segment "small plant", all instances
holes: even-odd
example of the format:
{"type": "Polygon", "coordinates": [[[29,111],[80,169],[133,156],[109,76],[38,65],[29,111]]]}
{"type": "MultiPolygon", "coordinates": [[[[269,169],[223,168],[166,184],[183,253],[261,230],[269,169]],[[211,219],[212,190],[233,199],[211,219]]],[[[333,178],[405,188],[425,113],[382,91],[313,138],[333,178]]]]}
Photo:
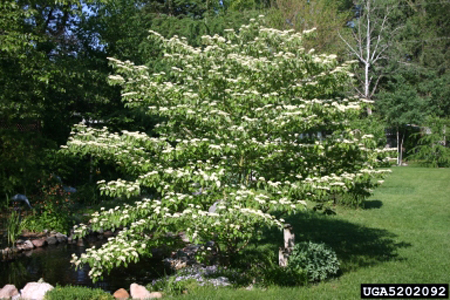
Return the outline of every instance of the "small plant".
{"type": "Polygon", "coordinates": [[[47,300],[77,300],[81,299],[86,300],[107,300],[114,299],[114,297],[101,289],[93,289],[85,287],[67,286],[64,287],[58,286],[46,293],[44,299],[47,300]]]}
{"type": "Polygon", "coordinates": [[[336,254],[333,250],[322,243],[321,244],[310,242],[303,242],[296,244],[288,262],[288,269],[295,273],[298,270],[306,270],[309,281],[322,281],[326,279],[331,275],[336,275],[339,270],[340,263],[339,262],[336,254]]]}
{"type": "Polygon", "coordinates": [[[7,221],[7,235],[8,243],[12,246],[14,246],[16,240],[19,235],[21,234],[23,227],[21,223],[20,216],[17,212],[13,210],[10,215],[7,221]]]}

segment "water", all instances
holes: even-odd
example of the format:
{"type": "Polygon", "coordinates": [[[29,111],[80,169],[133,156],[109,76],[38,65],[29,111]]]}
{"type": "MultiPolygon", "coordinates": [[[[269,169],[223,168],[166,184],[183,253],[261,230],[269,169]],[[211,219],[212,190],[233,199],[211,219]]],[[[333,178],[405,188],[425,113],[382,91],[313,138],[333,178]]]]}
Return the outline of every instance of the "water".
{"type": "Polygon", "coordinates": [[[112,271],[109,275],[105,275],[103,280],[94,284],[88,276],[89,270],[88,265],[76,271],[70,263],[72,253],[79,255],[84,252],[86,248],[74,245],[62,244],[52,246],[51,245],[41,248],[37,248],[16,258],[12,261],[4,262],[0,261],[0,288],[7,284],[13,284],[19,289],[23,288],[27,282],[38,281],[41,277],[46,282],[54,286],[59,285],[63,286],[67,285],[96,287],[112,293],[119,288],[129,289],[130,284],[135,282],[139,284],[145,285],[155,279],[164,275],[164,266],[160,259],[146,259],[142,260],[136,264],[131,264],[126,268],[120,268],[112,271]]]}

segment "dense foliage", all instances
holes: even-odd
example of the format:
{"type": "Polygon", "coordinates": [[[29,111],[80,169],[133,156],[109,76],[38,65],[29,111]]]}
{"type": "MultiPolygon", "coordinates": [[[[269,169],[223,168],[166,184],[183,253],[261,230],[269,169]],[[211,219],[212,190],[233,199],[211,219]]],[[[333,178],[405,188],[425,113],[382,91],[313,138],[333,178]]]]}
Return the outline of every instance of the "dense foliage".
{"type": "Polygon", "coordinates": [[[416,134],[420,136],[417,146],[411,149],[412,154],[411,157],[419,161],[423,165],[430,167],[450,167],[450,148],[448,148],[449,133],[448,129],[450,125],[449,120],[436,117],[431,117],[427,120],[425,130],[416,134]]]}
{"type": "Polygon", "coordinates": [[[99,288],[94,289],[85,287],[75,286],[66,286],[64,287],[58,286],[53,289],[49,291],[45,294],[44,299],[49,300],[75,300],[79,299],[94,300],[106,300],[115,299],[112,295],[106,292],[99,288]]]}
{"type": "Polygon", "coordinates": [[[288,268],[295,270],[299,269],[306,272],[309,280],[313,282],[316,281],[322,281],[338,273],[340,264],[336,254],[333,250],[322,243],[321,244],[310,242],[302,242],[295,245],[292,253],[289,258],[288,268]]]}

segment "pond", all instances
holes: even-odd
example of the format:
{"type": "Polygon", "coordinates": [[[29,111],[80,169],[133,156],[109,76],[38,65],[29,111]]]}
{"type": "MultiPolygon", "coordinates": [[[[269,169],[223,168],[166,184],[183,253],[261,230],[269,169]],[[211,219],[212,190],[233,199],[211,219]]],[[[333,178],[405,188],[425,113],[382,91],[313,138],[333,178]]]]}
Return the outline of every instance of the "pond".
{"type": "Polygon", "coordinates": [[[96,287],[112,293],[120,288],[129,289],[130,284],[135,282],[139,284],[145,285],[155,279],[164,275],[165,271],[161,259],[145,259],[135,264],[131,264],[126,268],[122,268],[114,270],[101,281],[93,283],[88,276],[89,270],[88,265],[76,271],[70,263],[72,253],[79,255],[85,251],[87,247],[65,244],[54,245],[41,248],[37,248],[16,258],[11,261],[0,261],[0,288],[7,284],[13,284],[19,289],[23,288],[27,282],[36,281],[42,278],[47,282],[54,286],[58,284],[63,286],[68,285],[96,287]]]}

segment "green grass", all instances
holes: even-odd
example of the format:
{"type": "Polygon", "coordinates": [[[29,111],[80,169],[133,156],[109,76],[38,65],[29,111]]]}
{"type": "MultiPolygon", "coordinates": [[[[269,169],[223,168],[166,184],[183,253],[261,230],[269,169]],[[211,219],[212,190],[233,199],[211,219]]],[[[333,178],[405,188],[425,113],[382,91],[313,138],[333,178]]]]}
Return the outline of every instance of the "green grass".
{"type": "MultiPolygon", "coordinates": [[[[325,216],[309,212],[292,217],[287,220],[294,226],[297,241],[308,240],[324,242],[333,248],[341,261],[342,274],[337,278],[315,285],[288,288],[284,287],[270,287],[266,289],[256,289],[251,290],[226,288],[219,289],[209,288],[199,288],[186,295],[175,297],[177,299],[284,299],[360,299],[360,283],[450,283],[450,169],[432,169],[412,167],[394,167],[391,175],[366,203],[366,208],[354,210],[338,207],[336,216],[325,216]]],[[[259,247],[275,250],[281,245],[282,234],[273,232],[259,247]]]]}

